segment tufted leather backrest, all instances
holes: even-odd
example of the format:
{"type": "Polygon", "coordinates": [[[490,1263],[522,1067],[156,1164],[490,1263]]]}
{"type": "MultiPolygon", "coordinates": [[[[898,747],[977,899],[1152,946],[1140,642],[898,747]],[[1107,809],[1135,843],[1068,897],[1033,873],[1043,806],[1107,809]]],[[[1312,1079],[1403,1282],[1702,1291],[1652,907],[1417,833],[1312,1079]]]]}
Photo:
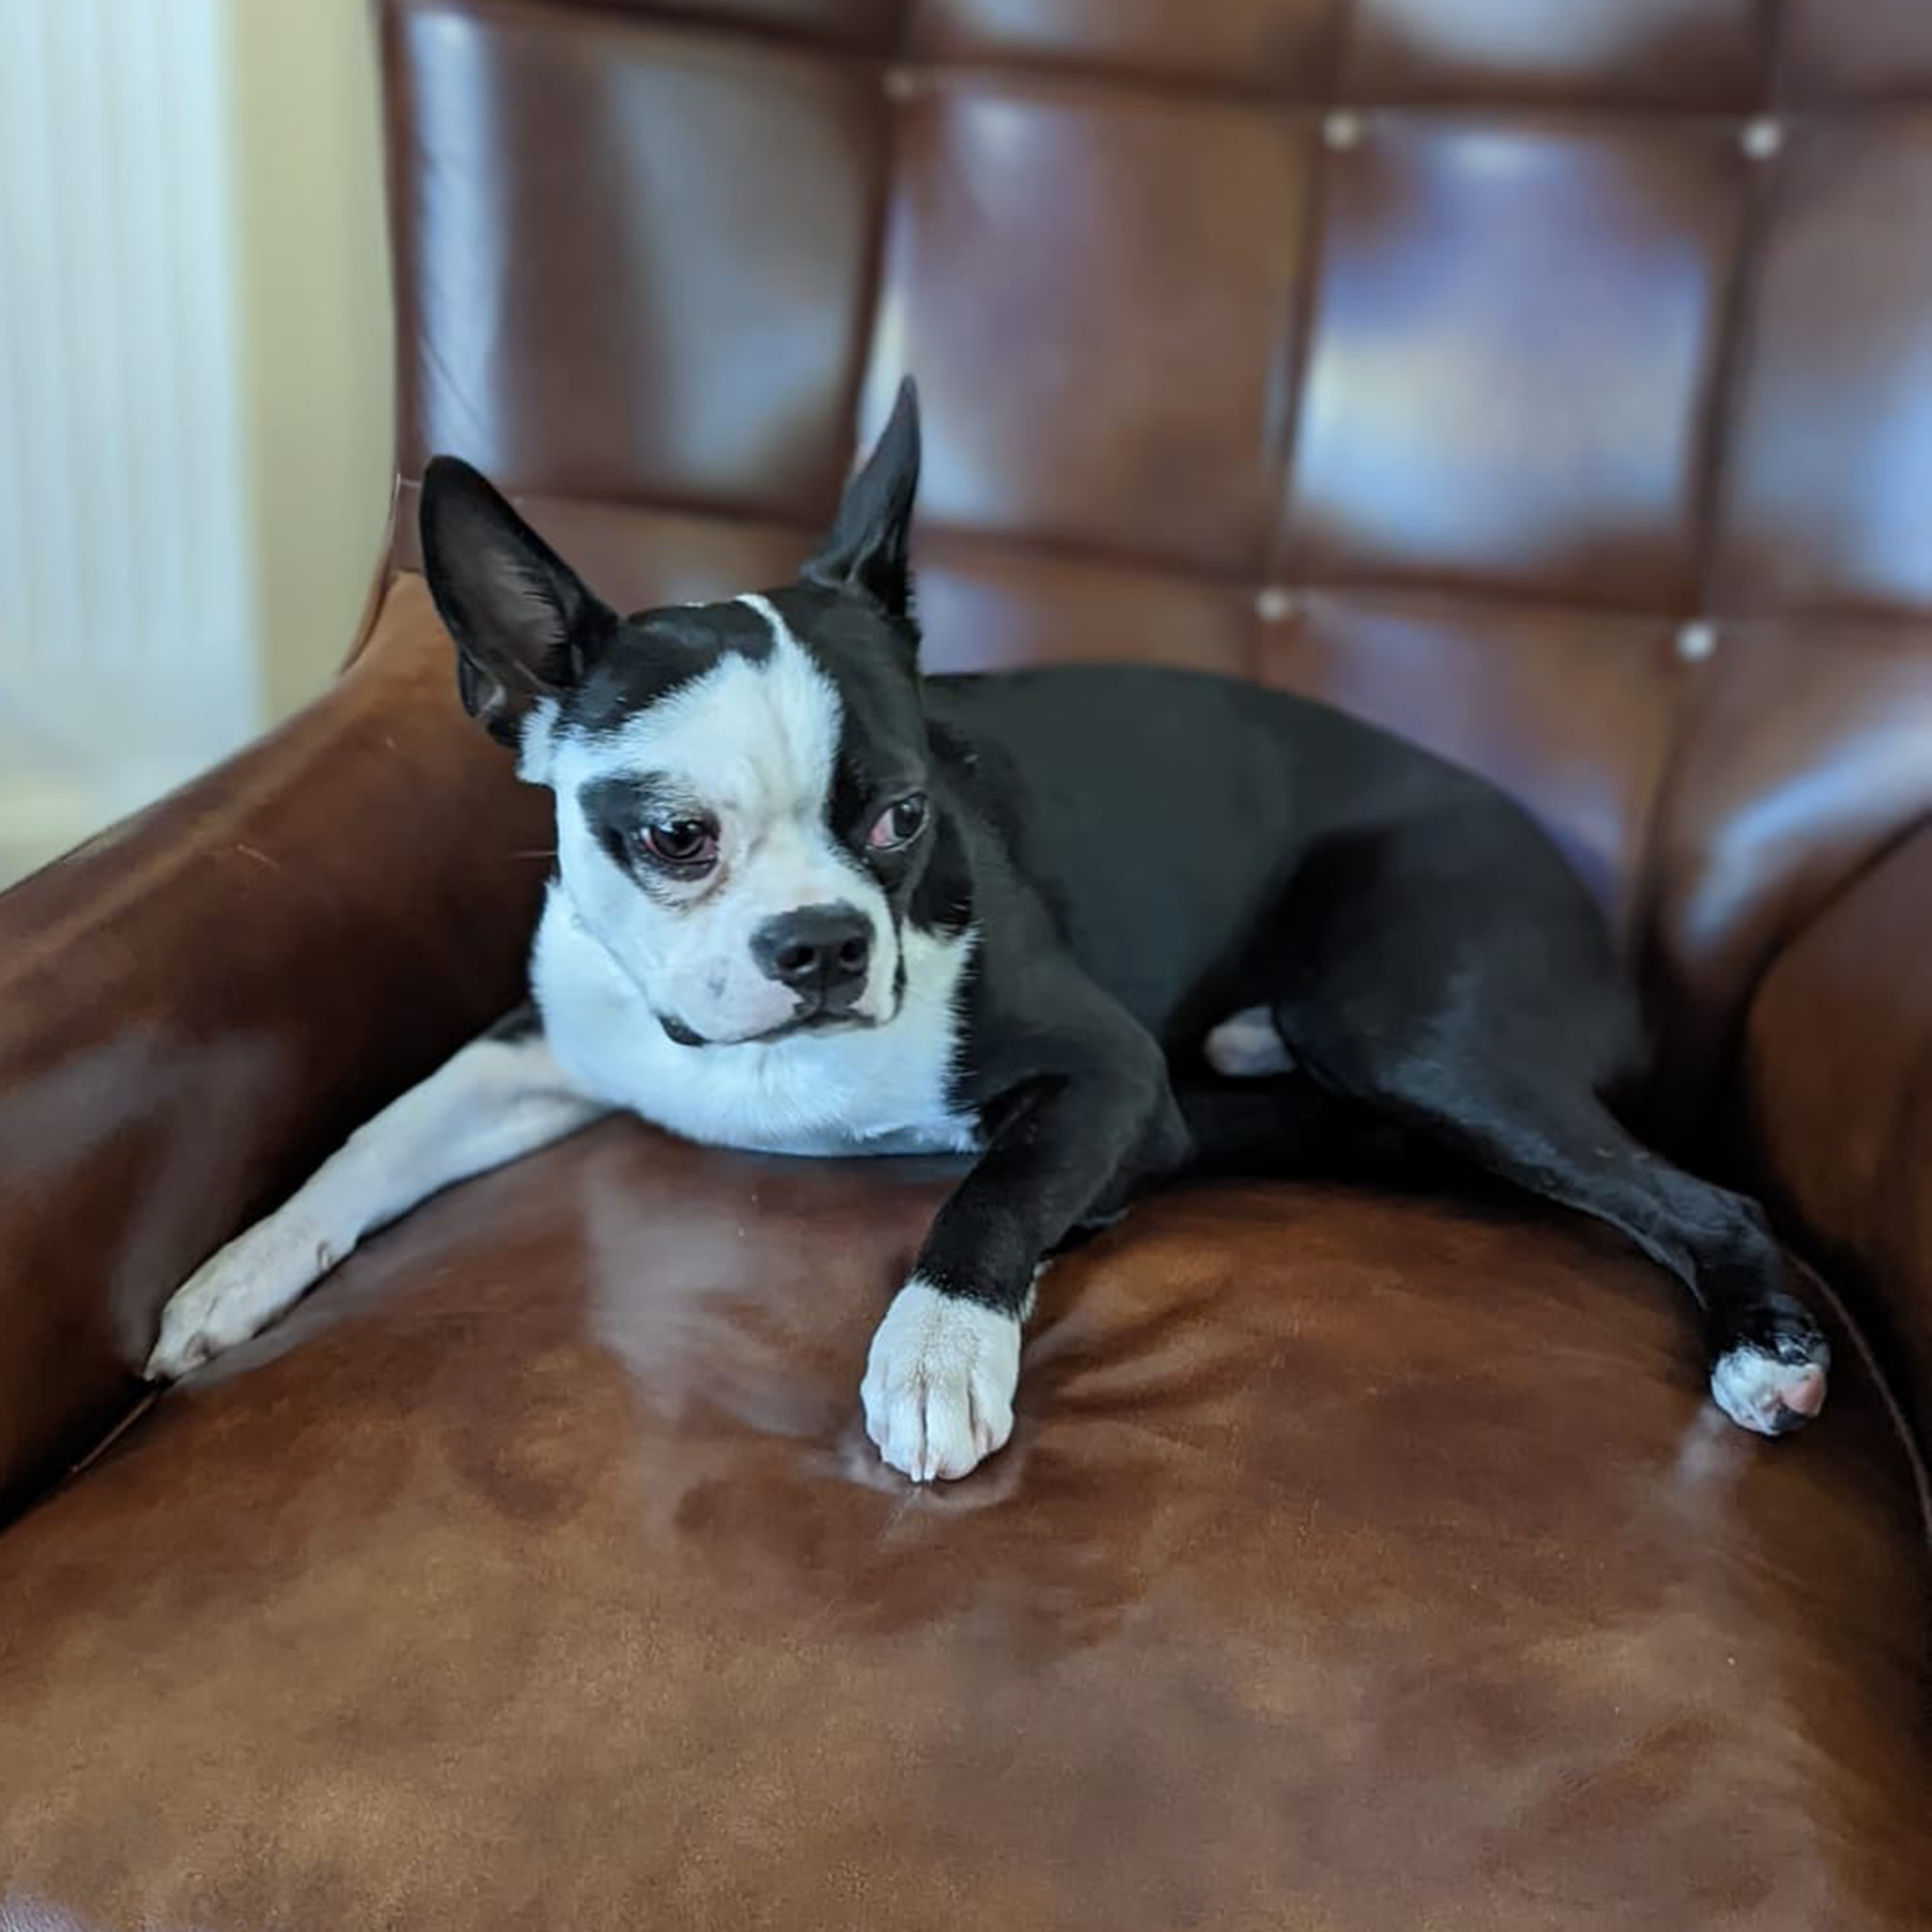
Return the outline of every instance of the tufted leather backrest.
{"type": "Polygon", "coordinates": [[[1692,1092],[1775,945],[1932,801],[1932,7],[1923,0],[389,0],[386,10],[405,484],[439,448],[484,465],[619,602],[698,595],[789,575],[903,369],[920,377],[929,449],[919,556],[933,668],[1126,656],[1227,669],[1331,697],[1475,764],[1541,811],[1616,915],[1654,986],[1680,1092],[1692,1092]]]}

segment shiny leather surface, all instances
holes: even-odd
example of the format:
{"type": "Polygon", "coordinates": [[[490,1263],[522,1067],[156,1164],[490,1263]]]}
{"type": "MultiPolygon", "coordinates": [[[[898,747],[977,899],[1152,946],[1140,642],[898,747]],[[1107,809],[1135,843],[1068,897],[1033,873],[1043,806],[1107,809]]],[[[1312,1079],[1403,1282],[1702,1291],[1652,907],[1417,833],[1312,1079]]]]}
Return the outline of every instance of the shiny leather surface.
{"type": "Polygon", "coordinates": [[[1662,1018],[1658,1072],[1662,1106],[1685,1111],[1732,1052],[1738,987],[1752,987],[1786,941],[1904,827],[1925,814],[1927,776],[1932,770],[1932,656],[1916,631],[1893,625],[1818,619],[1799,630],[1774,622],[1738,624],[1716,658],[1696,669],[1658,817],[1652,967],[1673,989],[1662,1018]]]}
{"type": "Polygon", "coordinates": [[[1673,1297],[1645,1264],[1591,1231],[1518,1205],[1391,1200],[1313,1187],[1223,1187],[1151,1203],[1045,1282],[1011,1446],[968,1484],[912,1494],[869,1453],[853,1398],[869,1328],[945,1180],[909,1163],[768,1162],[697,1151],[619,1122],[429,1205],[364,1250],[281,1330],[158,1411],[63,1496],[0,1538],[11,1641],[0,1663],[0,1872],[91,1926],[832,1927],[1459,1927],[1911,1928],[1924,1924],[1932,1871],[1918,1827],[1932,1758],[1915,1726],[1928,1602],[1897,1445],[1855,1363],[1812,1436],[1771,1446],[1728,1429],[1703,1402],[1673,1297]]]}
{"type": "Polygon", "coordinates": [[[1725,605],[1739,611],[1924,616],[1932,607],[1932,392],[1924,379],[1926,316],[1932,312],[1932,112],[1921,110],[1877,119],[1798,121],[1779,158],[1776,196],[1751,291],[1750,355],[1740,369],[1719,567],[1725,605]]]}
{"type": "Polygon", "coordinates": [[[326,697],[212,779],[194,784],[0,897],[0,1516],[100,1436],[139,1390],[133,1375],[166,1292],[229,1234],[277,1202],[390,1093],[418,1077],[519,997],[526,931],[548,866],[551,830],[541,795],[504,781],[503,762],[456,706],[445,641],[419,581],[392,592],[355,665],[326,697]]]}
{"type": "Polygon", "coordinates": [[[785,45],[740,42],[618,18],[517,9],[392,11],[392,81],[417,156],[391,178],[402,327],[423,349],[403,366],[402,463],[413,473],[435,449],[458,449],[504,482],[596,497],[663,498],[726,512],[809,515],[834,492],[844,461],[889,128],[875,74],[785,45]]]}
{"type": "Polygon", "coordinates": [[[1766,976],[1751,1010],[1740,1104],[1752,1162],[1773,1198],[1807,1235],[1863,1308],[1875,1334],[1897,1347],[1905,1369],[1899,1379],[1923,1432],[1932,1422],[1932,975],[1922,966],[1928,918],[1932,916],[1932,823],[1918,829],[1861,872],[1778,957],[1766,976]]]}
{"type": "MultiPolygon", "coordinates": [[[[1727,1433],[1701,1399],[1686,1316],[1653,1269],[1595,1232],[1514,1203],[1227,1186],[1157,1202],[1049,1279],[1012,1449],[963,1487],[911,1497],[865,1451],[855,1394],[867,1335],[944,1179],[924,1168],[752,1162],[613,1124],[438,1201],[375,1241],[245,1358],[144,1411],[95,1464],[0,1535],[0,1918],[103,1927],[1101,1926],[1919,1928],[1932,1921],[1927,1553],[1909,1455],[1850,1332],[1821,1425],[1774,1445],[1727,1433]]],[[[1243,673],[1332,697],[1481,767],[1540,811],[1605,900],[1657,1007],[1660,1120],[1769,1192],[1921,1404],[1932,1378],[1926,811],[1932,809],[1931,31],[1914,0],[384,0],[402,377],[396,566],[414,568],[412,480],[435,447],[486,464],[614,602],[709,596],[790,574],[902,366],[923,380],[930,439],[921,592],[934,668],[1127,657],[1243,673]]],[[[542,807],[462,718],[420,581],[402,574],[338,687],[249,754],[0,902],[0,1485],[17,1501],[127,1417],[156,1309],[185,1269],[510,997],[550,836],[542,807]]]]}

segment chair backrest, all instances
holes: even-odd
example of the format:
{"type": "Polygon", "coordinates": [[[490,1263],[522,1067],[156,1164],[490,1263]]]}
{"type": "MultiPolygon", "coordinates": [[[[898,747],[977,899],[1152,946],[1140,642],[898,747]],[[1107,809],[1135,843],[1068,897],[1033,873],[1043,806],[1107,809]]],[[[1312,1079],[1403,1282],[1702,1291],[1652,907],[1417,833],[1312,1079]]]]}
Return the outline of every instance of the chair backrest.
{"type": "Polygon", "coordinates": [[[406,488],[433,450],[465,453],[518,495],[611,597],[641,604],[788,576],[903,369],[920,378],[929,448],[919,555],[934,668],[1122,656],[1218,668],[1325,696],[1465,759],[1518,792],[1549,822],[1616,917],[1654,991],[1680,1073],[1718,1055],[1768,952],[1932,799],[1932,10],[1917,0],[387,0],[384,10],[401,360],[399,463],[406,488]]]}

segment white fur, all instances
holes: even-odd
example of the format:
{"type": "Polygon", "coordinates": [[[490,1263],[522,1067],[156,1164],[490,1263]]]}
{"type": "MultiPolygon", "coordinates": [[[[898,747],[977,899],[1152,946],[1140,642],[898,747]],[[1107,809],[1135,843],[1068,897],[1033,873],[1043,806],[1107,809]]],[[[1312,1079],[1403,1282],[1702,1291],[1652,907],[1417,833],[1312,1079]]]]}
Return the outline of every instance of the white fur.
{"type": "Polygon", "coordinates": [[[1006,1444],[1011,1434],[1020,1357],[1021,1322],[1012,1316],[946,1294],[916,1275],[899,1292],[874,1336],[861,1393],[868,1434],[886,1463],[917,1482],[960,1478],[1006,1444]]]}
{"type": "Polygon", "coordinates": [[[975,1122],[948,1104],[957,1044],[955,999],[975,943],[971,931],[950,940],[907,930],[905,997],[891,1020],[877,1026],[795,1035],[771,1041],[689,1047],[668,1037],[649,1001],[560,891],[554,887],[537,934],[531,980],[556,1058],[584,1091],[695,1142],[807,1155],[969,1151],[977,1145],[975,1122]]]}
{"type": "Polygon", "coordinates": [[[1754,1433],[1773,1435],[1779,1433],[1778,1424],[1785,1407],[1785,1396],[1811,1385],[1812,1367],[1787,1363],[1765,1351],[1747,1346],[1731,1350],[1719,1357],[1710,1378],[1711,1393],[1719,1407],[1736,1424],[1754,1433]]]}
{"type": "Polygon", "coordinates": [[[1229,1078],[1255,1078],[1288,1070],[1294,1065],[1267,1008],[1259,1006],[1236,1012],[1213,1029],[1204,1042],[1204,1055],[1214,1069],[1229,1078]]]}
{"type": "Polygon", "coordinates": [[[287,1309],[340,1258],[330,1236],[309,1218],[307,1209],[291,1202],[222,1247],[179,1289],[165,1307],[158,1338],[144,1371],[150,1379],[174,1379],[257,1333],[287,1309]]]}
{"type": "Polygon", "coordinates": [[[366,1236],[446,1185],[513,1159],[575,1130],[607,1110],[572,1088],[541,1035],[516,1041],[479,1038],[357,1130],[284,1206],[214,1253],[169,1300],[146,1372],[151,1378],[172,1379],[248,1338],[283,1313],[366,1236]]]}
{"type": "Polygon", "coordinates": [[[655,1009],[709,1041],[742,1041],[783,1025],[795,1010],[796,995],[765,973],[753,955],[752,937],[771,918],[810,906],[848,903],[867,918],[873,929],[869,972],[853,1012],[875,1021],[889,1016],[897,980],[897,946],[884,892],[869,870],[835,838],[825,819],[843,717],[839,695],[765,597],[738,598],[773,631],[773,648],[764,658],[726,652],[707,673],[604,734],[572,733],[542,718],[526,727],[522,773],[551,785],[555,793],[560,875],[579,916],[639,987],[647,988],[655,1009]],[[580,788],[601,776],[658,773],[719,823],[720,862],[711,876],[659,888],[672,903],[658,903],[603,847],[581,809],[580,788]]]}

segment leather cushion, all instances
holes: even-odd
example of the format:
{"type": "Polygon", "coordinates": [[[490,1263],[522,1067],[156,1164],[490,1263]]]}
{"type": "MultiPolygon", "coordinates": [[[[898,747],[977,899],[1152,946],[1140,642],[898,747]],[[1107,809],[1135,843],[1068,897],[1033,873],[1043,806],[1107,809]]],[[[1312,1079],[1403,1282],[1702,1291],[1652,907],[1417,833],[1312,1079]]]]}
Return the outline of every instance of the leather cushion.
{"type": "Polygon", "coordinates": [[[508,756],[461,715],[448,645],[420,579],[392,584],[371,620],[355,664],[321,698],[237,757],[0,896],[0,1519],[126,1413],[165,1295],[227,1236],[284,1199],[345,1134],[522,998],[528,935],[554,847],[547,799],[510,777],[508,756]]]}
{"type": "Polygon", "coordinates": [[[1906,1719],[1922,1696],[1926,1588],[1906,1463],[1849,1346],[1827,1416],[1805,1436],[1770,1444],[1730,1430],[1705,1404],[1675,1290],[1607,1236],[1515,1201],[1406,1200],[1314,1186],[1226,1185],[1156,1201],[1047,1278],[1010,1448],[968,1483],[917,1493],[881,1468],[862,1435],[855,1393],[868,1333],[945,1179],[928,1165],[793,1163],[701,1151],[617,1122],[432,1203],[360,1252],[281,1328],[154,1409],[102,1462],[0,1540],[9,1641],[0,1656],[0,1865],[14,1892],[95,1924],[587,1926],[1019,1926],[1901,1927],[1925,1923],[1927,1747],[1906,1719]]]}
{"type": "Polygon", "coordinates": [[[1932,976],[1898,968],[1921,953],[1932,895],[1932,820],[1870,866],[1789,946],[1763,979],[1747,1030],[1740,1127],[1771,1197],[1832,1263],[1847,1293],[1861,1295],[1860,1324],[1891,1345],[1907,1402],[1916,1408],[1922,1442],[1932,1431],[1932,976]]]}

